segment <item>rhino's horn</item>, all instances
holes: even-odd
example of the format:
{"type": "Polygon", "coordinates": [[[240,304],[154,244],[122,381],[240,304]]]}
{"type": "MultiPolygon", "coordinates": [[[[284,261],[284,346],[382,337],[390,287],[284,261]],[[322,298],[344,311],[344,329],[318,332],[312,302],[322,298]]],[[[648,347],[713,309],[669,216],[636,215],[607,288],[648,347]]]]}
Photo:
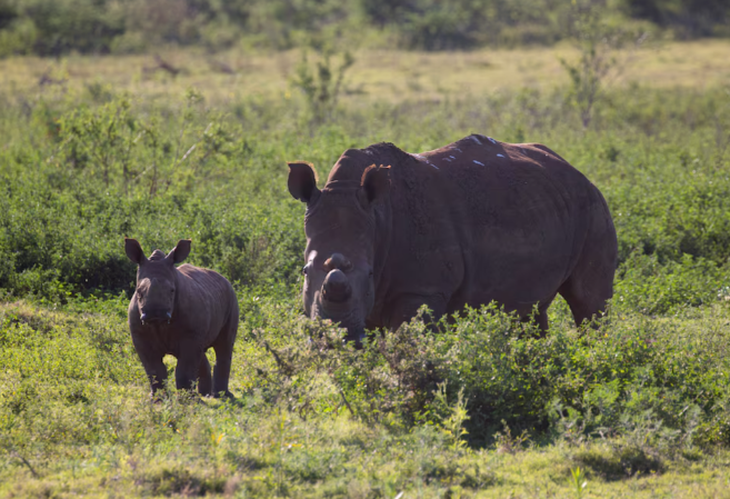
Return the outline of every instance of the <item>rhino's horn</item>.
{"type": "Polygon", "coordinates": [[[346,272],[352,269],[352,264],[345,256],[340,253],[334,253],[331,257],[326,260],[324,264],[324,269],[328,272],[335,269],[339,269],[346,272]]]}
{"type": "Polygon", "coordinates": [[[345,273],[338,269],[334,269],[328,273],[323,284],[323,291],[322,295],[325,300],[336,303],[342,303],[348,300],[353,292],[348,278],[345,273]]]}

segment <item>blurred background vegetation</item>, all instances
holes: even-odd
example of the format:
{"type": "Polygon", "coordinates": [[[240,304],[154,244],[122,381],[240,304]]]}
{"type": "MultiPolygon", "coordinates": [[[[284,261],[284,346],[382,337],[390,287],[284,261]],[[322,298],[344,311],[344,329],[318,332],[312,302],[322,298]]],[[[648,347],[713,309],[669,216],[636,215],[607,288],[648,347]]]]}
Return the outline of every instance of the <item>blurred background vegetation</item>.
{"type": "Polygon", "coordinates": [[[577,5],[601,7],[614,24],[642,26],[644,30],[655,30],[670,38],[684,40],[702,37],[730,37],[730,3],[720,0],[528,0],[164,0],[0,0],[0,57],[15,54],[61,55],[73,51],[81,53],[140,53],[166,44],[179,46],[200,45],[213,52],[238,46],[274,49],[286,49],[306,43],[316,46],[335,40],[346,40],[350,45],[428,50],[466,49],[484,46],[511,46],[529,44],[551,44],[569,37],[577,5]]]}

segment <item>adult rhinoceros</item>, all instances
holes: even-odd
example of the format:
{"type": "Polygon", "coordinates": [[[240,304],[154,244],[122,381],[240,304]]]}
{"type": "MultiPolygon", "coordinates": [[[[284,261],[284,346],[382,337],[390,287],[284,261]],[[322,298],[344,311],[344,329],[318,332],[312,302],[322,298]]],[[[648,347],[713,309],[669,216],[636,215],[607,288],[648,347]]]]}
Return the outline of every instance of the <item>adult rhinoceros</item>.
{"type": "Polygon", "coordinates": [[[602,194],[586,177],[550,149],[540,144],[508,144],[480,135],[472,135],[434,151],[411,155],[386,142],[344,152],[332,169],[324,188],[319,191],[313,166],[303,162],[289,163],[288,189],[293,197],[307,204],[304,224],[306,236],[303,299],[307,316],[329,318],[347,328],[349,339],[360,340],[366,327],[395,328],[415,315],[419,307],[426,304],[437,317],[468,305],[474,307],[494,301],[528,319],[538,305],[536,319],[543,332],[548,328],[547,309],[558,292],[567,300],[577,325],[603,311],[610,296],[617,259],[617,239],[612,219],[602,194]]]}

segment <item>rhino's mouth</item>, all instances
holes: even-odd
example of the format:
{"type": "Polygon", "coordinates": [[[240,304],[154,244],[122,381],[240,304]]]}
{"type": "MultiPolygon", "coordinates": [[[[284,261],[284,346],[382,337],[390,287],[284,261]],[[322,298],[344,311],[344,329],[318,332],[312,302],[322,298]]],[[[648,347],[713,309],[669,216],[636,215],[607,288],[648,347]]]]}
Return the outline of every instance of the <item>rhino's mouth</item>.
{"type": "Polygon", "coordinates": [[[360,348],[366,336],[364,326],[361,328],[359,328],[352,331],[348,328],[348,334],[344,341],[350,341],[354,342],[357,347],[360,348]]]}
{"type": "Polygon", "coordinates": [[[356,311],[351,309],[336,311],[328,310],[320,303],[316,303],[312,311],[312,318],[318,317],[322,319],[328,319],[337,324],[342,328],[346,328],[347,332],[346,341],[354,341],[360,344],[365,336],[365,322],[356,311]]]}
{"type": "Polygon", "coordinates": [[[154,311],[143,311],[140,315],[140,320],[142,325],[153,324],[158,324],[165,323],[170,324],[172,317],[171,312],[167,311],[160,311],[156,310],[154,311]]]}

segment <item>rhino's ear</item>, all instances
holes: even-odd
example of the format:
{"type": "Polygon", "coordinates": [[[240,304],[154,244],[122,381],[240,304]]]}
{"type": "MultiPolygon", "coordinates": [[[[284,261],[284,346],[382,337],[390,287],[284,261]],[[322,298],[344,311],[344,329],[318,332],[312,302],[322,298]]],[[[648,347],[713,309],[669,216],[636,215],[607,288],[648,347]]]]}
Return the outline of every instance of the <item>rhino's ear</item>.
{"type": "Polygon", "coordinates": [[[125,251],[129,259],[135,263],[139,265],[147,260],[141,247],[139,243],[136,239],[130,238],[125,238],[125,251]]]}
{"type": "Polygon", "coordinates": [[[365,208],[369,207],[372,203],[387,196],[390,189],[390,166],[377,166],[374,164],[366,168],[362,176],[361,185],[360,198],[365,208]]]}
{"type": "Polygon", "coordinates": [[[172,260],[173,263],[179,263],[185,260],[188,256],[190,252],[191,248],[191,240],[187,239],[183,239],[185,240],[180,240],[174,249],[170,251],[166,258],[172,260]]]}
{"type": "Polygon", "coordinates": [[[302,201],[308,204],[316,200],[320,192],[317,186],[317,177],[312,165],[308,163],[298,162],[293,163],[288,163],[289,170],[288,185],[289,192],[294,198],[302,201]]]}

